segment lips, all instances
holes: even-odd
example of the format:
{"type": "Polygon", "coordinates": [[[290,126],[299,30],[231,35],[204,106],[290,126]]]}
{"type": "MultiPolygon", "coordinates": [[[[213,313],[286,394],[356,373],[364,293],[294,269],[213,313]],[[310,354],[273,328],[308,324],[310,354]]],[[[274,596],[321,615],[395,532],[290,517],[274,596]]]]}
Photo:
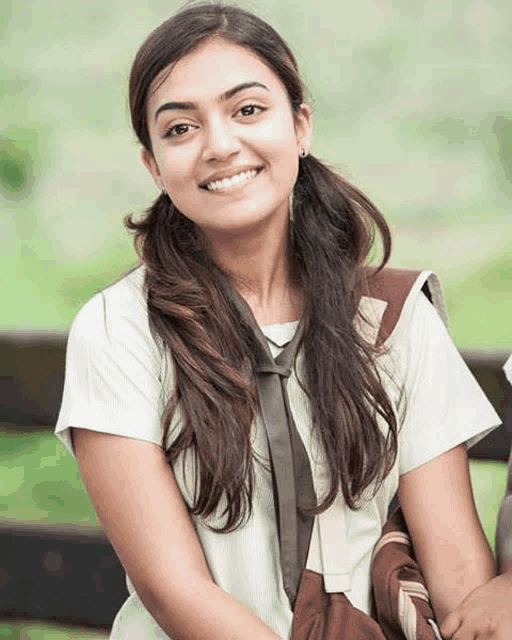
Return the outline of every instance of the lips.
{"type": "Polygon", "coordinates": [[[215,174],[199,185],[203,189],[210,191],[217,191],[243,184],[256,177],[262,168],[257,168],[243,169],[232,172],[230,172],[226,175],[227,172],[215,174]]]}

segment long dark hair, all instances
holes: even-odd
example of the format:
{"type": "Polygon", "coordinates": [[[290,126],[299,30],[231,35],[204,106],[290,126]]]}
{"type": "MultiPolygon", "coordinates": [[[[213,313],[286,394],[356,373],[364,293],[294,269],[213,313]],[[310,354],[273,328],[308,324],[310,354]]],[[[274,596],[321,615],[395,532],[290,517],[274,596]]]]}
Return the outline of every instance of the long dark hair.
{"type": "MultiPolygon", "coordinates": [[[[390,230],[381,214],[363,194],[311,154],[300,160],[298,177],[293,192],[293,222],[291,226],[292,269],[305,295],[302,382],[309,397],[314,427],[322,440],[331,479],[330,489],[315,511],[327,509],[341,488],[346,503],[354,509],[366,488],[378,485],[393,467],[397,450],[397,426],[394,412],[376,369],[374,349],[361,338],[356,327],[363,268],[378,231],[383,247],[382,267],[389,257],[391,246],[390,230]],[[387,435],[379,427],[379,418],[388,424],[387,435]]],[[[197,473],[195,497],[190,512],[207,517],[222,505],[223,526],[215,530],[227,532],[241,525],[251,512],[254,458],[251,446],[251,429],[257,408],[250,332],[225,293],[226,276],[201,247],[195,225],[174,206],[168,195],[160,194],[141,221],[127,220],[128,228],[135,231],[135,244],[145,266],[150,326],[169,349],[175,366],[175,388],[162,418],[165,444],[178,401],[182,408],[183,426],[166,450],[170,465],[186,450],[193,451],[197,473]]],[[[157,28],[141,46],[131,70],[129,99],[133,127],[142,145],[151,153],[151,143],[147,123],[147,101],[158,75],[209,37],[218,36],[252,50],[276,75],[286,88],[293,114],[304,101],[304,89],[293,54],[275,30],[255,16],[237,7],[202,2],[184,9],[157,28]]]]}

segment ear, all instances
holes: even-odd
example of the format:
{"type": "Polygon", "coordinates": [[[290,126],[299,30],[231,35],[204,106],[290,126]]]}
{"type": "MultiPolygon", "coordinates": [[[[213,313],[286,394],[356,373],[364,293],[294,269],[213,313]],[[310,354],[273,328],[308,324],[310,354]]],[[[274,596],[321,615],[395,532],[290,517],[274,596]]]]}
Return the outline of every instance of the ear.
{"type": "Polygon", "coordinates": [[[149,172],[153,178],[158,187],[158,188],[162,189],[163,187],[161,180],[161,175],[156,162],[153,156],[149,150],[144,147],[141,152],[141,160],[143,164],[149,172]]]}
{"type": "Polygon", "coordinates": [[[308,104],[301,104],[298,111],[294,116],[295,120],[295,127],[297,142],[297,153],[300,154],[301,150],[305,149],[308,154],[311,148],[312,140],[312,133],[313,129],[312,124],[312,111],[308,104]]]}

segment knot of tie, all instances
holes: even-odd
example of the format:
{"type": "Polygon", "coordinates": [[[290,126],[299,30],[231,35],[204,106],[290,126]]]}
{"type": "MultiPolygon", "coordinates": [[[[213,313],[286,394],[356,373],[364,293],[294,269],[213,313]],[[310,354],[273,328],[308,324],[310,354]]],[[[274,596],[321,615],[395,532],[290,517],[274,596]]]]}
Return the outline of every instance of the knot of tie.
{"type": "Polygon", "coordinates": [[[277,363],[275,361],[271,362],[267,362],[256,365],[255,370],[256,374],[276,374],[284,378],[289,378],[292,370],[291,367],[284,366],[277,363]]]}

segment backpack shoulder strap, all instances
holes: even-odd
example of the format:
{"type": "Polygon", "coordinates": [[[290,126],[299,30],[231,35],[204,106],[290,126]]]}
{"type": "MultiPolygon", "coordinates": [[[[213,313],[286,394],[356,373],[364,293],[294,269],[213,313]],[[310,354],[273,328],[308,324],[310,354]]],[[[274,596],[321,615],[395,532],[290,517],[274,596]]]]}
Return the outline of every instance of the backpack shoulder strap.
{"type": "Polygon", "coordinates": [[[380,347],[389,337],[393,331],[401,315],[406,304],[413,303],[417,295],[422,291],[434,306],[438,312],[446,326],[448,326],[448,318],[444,298],[438,278],[433,272],[429,271],[387,268],[378,271],[374,268],[365,268],[363,282],[363,291],[362,295],[379,300],[384,301],[386,305],[379,327],[375,346],[380,347]]]}

